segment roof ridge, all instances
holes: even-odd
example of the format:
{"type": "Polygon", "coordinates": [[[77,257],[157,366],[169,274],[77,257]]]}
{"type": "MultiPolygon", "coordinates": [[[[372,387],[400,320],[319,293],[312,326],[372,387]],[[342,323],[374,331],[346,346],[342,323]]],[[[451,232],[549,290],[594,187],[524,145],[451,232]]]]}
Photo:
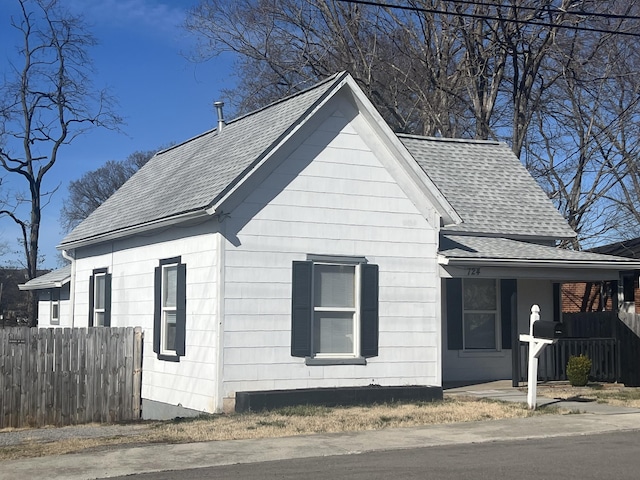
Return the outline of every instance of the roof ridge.
{"type": "Polygon", "coordinates": [[[288,101],[298,96],[303,95],[311,91],[319,88],[334,81],[339,77],[348,75],[347,71],[342,71],[333,74],[330,76],[302,90],[293,93],[287,96],[272,102],[264,106],[230,120],[227,124],[228,125],[235,123],[246,118],[257,114],[277,105],[288,101]]]}
{"type": "MultiPolygon", "coordinates": [[[[272,102],[264,106],[242,115],[231,120],[226,123],[227,126],[233,124],[262,112],[270,108],[321,87],[326,84],[332,82],[341,76],[345,76],[349,73],[345,71],[337,72],[326,78],[304,89],[272,102]]],[[[155,153],[158,155],[163,154],[176,148],[217,131],[215,127],[196,135],[176,144],[159,151],[155,153]]]]}
{"type": "Polygon", "coordinates": [[[498,145],[506,145],[506,143],[501,141],[494,140],[472,139],[442,137],[425,136],[423,135],[400,133],[396,133],[397,136],[401,138],[406,138],[418,140],[424,140],[444,142],[459,143],[483,144],[498,145]]]}

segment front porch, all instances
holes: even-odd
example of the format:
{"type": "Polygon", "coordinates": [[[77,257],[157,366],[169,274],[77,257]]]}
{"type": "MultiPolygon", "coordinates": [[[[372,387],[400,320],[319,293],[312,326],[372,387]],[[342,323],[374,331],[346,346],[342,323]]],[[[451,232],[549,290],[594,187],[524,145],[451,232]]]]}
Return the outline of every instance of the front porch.
{"type": "Polygon", "coordinates": [[[616,281],[622,272],[630,272],[640,268],[640,263],[623,258],[597,254],[564,250],[550,246],[500,238],[460,236],[442,236],[439,254],[443,306],[442,319],[443,384],[460,381],[510,380],[515,387],[527,377],[527,346],[519,341],[519,336],[529,332],[529,315],[533,304],[540,306],[541,321],[566,321],[567,337],[545,350],[540,360],[539,380],[564,380],[567,361],[571,355],[587,354],[593,361],[592,379],[610,382],[621,382],[640,386],[640,330],[615,317],[586,320],[562,315],[560,290],[563,283],[586,281],[616,281]]]}

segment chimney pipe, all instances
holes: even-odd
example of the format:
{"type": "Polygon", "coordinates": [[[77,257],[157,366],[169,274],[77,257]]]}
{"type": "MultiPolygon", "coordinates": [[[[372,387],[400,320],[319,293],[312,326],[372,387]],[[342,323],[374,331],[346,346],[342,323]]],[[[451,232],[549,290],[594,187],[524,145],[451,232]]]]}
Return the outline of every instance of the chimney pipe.
{"type": "Polygon", "coordinates": [[[225,125],[224,115],[223,114],[223,110],[224,102],[220,101],[216,101],[215,103],[214,101],[214,107],[216,108],[218,121],[217,119],[217,129],[218,133],[221,133],[225,125]]]}

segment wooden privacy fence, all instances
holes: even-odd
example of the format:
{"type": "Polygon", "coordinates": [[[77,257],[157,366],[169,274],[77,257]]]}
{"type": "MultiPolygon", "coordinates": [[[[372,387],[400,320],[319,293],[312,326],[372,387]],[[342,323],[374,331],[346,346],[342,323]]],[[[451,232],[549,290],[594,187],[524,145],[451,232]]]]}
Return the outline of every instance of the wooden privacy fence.
{"type": "Polygon", "coordinates": [[[22,327],[0,329],[0,428],[53,425],[58,426],[94,422],[113,422],[139,419],[141,406],[142,346],[142,331],[140,327],[96,328],[69,328],[43,329],[22,327]]]}

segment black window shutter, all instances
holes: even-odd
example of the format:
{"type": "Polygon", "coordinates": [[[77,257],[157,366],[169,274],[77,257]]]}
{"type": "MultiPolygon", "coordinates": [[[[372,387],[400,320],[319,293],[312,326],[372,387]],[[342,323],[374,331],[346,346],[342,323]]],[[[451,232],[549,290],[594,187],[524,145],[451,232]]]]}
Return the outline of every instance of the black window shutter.
{"type": "Polygon", "coordinates": [[[462,279],[458,278],[451,278],[446,280],[447,330],[448,350],[463,350],[463,326],[462,309],[463,305],[462,290],[462,279]]]}
{"type": "Polygon", "coordinates": [[[105,276],[105,299],[104,326],[109,328],[111,325],[111,278],[113,277],[108,272],[105,276]]]}
{"type": "Polygon", "coordinates": [[[362,264],[361,269],[361,301],[360,310],[361,332],[361,355],[364,357],[378,356],[379,321],[379,278],[378,265],[370,264],[362,264]]]}
{"type": "Polygon", "coordinates": [[[553,283],[553,322],[559,322],[562,320],[561,315],[561,283],[553,283]]]}
{"type": "Polygon", "coordinates": [[[176,354],[179,356],[184,356],[186,348],[186,264],[178,264],[177,275],[177,294],[176,317],[176,333],[175,344],[176,354]]]}
{"type": "Polygon", "coordinates": [[[502,344],[502,349],[512,349],[512,323],[514,320],[514,316],[516,313],[516,307],[517,281],[514,279],[504,279],[500,281],[501,295],[500,294],[501,304],[500,312],[501,316],[502,344]]]}
{"type": "Polygon", "coordinates": [[[93,328],[94,324],[94,298],[95,294],[94,287],[94,275],[91,275],[89,282],[89,311],[88,326],[93,328]]]}
{"type": "Polygon", "coordinates": [[[160,347],[161,333],[161,305],[162,297],[161,293],[162,281],[162,268],[156,266],[154,274],[154,317],[153,340],[153,351],[159,355],[161,351],[160,347]]]}
{"type": "Polygon", "coordinates": [[[311,334],[312,312],[312,262],[308,261],[294,261],[292,268],[292,313],[291,336],[291,355],[295,357],[305,357],[311,355],[311,334]]]}

